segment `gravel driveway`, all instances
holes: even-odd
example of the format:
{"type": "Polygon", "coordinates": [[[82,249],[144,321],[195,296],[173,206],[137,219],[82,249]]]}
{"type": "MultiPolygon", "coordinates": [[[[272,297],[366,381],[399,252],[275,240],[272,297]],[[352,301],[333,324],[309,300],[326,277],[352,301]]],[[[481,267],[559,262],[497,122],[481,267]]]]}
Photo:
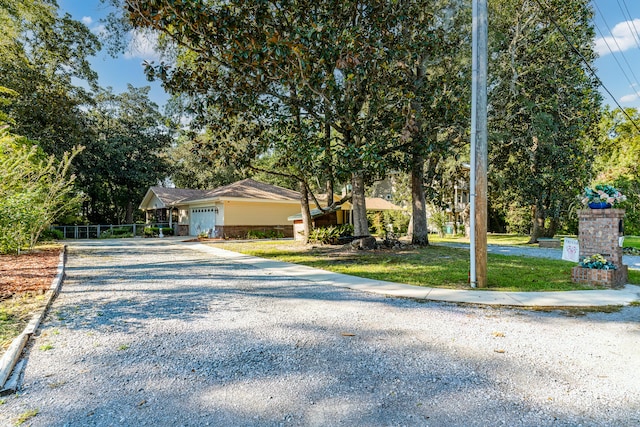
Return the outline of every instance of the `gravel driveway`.
{"type": "Polygon", "coordinates": [[[345,426],[639,426],[640,422],[640,307],[629,307],[614,313],[575,314],[464,306],[383,297],[272,274],[251,265],[238,264],[189,249],[188,244],[139,239],[131,240],[73,242],[69,249],[67,276],[62,290],[30,348],[20,394],[5,397],[0,409],[0,425],[13,425],[19,415],[35,409],[39,413],[26,423],[35,426],[345,426]]]}

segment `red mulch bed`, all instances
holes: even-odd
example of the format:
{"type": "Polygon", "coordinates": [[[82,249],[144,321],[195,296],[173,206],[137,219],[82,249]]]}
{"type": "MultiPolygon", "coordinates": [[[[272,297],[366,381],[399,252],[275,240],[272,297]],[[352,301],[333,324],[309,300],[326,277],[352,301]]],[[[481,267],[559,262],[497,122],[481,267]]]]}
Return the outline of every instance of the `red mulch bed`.
{"type": "Polygon", "coordinates": [[[0,255],[0,301],[15,294],[25,292],[30,292],[43,293],[50,288],[52,281],[55,277],[57,270],[61,248],[54,248],[50,249],[37,249],[30,252],[19,255],[0,255]]]}

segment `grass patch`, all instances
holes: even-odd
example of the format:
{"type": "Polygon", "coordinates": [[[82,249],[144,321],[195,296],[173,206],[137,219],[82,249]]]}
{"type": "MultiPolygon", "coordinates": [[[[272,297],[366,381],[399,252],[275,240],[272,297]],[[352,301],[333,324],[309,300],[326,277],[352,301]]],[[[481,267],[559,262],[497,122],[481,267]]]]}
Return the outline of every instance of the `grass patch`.
{"type": "Polygon", "coordinates": [[[605,306],[577,307],[564,308],[566,307],[536,307],[532,310],[543,312],[553,312],[558,311],[562,312],[565,316],[570,317],[581,317],[586,315],[590,313],[606,313],[608,314],[620,312],[624,307],[620,305],[609,305],[605,306]]]}
{"type": "Polygon", "coordinates": [[[0,301],[0,353],[4,352],[15,338],[22,332],[30,320],[33,314],[42,308],[45,303],[45,296],[41,294],[29,292],[29,293],[20,294],[0,301]]]}
{"type": "MultiPolygon", "coordinates": [[[[504,245],[526,245],[529,239],[529,235],[507,234],[495,234],[489,233],[487,236],[487,244],[504,245]]],[[[429,239],[430,243],[439,243],[443,242],[452,243],[469,243],[469,238],[462,236],[454,236],[448,235],[441,237],[437,235],[429,235],[429,239]]]]}
{"type": "Polygon", "coordinates": [[[48,343],[41,345],[39,348],[40,351],[46,351],[50,350],[54,348],[52,344],[48,343]]]}
{"type": "Polygon", "coordinates": [[[20,426],[34,417],[39,413],[39,409],[34,409],[23,413],[17,418],[15,424],[16,426],[20,426]]]}
{"type": "MultiPolygon", "coordinates": [[[[334,272],[375,279],[421,286],[456,289],[468,289],[469,254],[467,250],[435,245],[424,248],[413,248],[402,250],[355,251],[334,246],[305,246],[296,242],[281,242],[210,243],[210,245],[254,256],[301,264],[334,272]]],[[[595,289],[588,285],[572,283],[571,278],[571,270],[576,264],[571,262],[519,256],[511,256],[488,254],[488,290],[509,291],[562,291],[595,289]]],[[[631,270],[629,283],[640,284],[640,272],[631,270]]]]}
{"type": "MultiPolygon", "coordinates": [[[[489,233],[487,236],[487,243],[497,245],[513,245],[524,246],[528,245],[529,235],[505,234],[495,234],[489,233]]],[[[452,243],[469,243],[469,238],[462,236],[455,236],[447,235],[443,237],[435,235],[429,235],[429,241],[436,244],[441,242],[452,243]]],[[[640,236],[625,236],[623,247],[627,247],[640,249],[640,236]]],[[[556,238],[562,239],[565,237],[578,238],[574,235],[557,235],[556,238]]]]}
{"type": "Polygon", "coordinates": [[[640,236],[625,236],[624,240],[623,247],[632,247],[638,249],[640,249],[640,236]]]}
{"type": "Polygon", "coordinates": [[[124,351],[130,348],[131,347],[127,344],[123,344],[118,347],[118,351],[124,351]]]}

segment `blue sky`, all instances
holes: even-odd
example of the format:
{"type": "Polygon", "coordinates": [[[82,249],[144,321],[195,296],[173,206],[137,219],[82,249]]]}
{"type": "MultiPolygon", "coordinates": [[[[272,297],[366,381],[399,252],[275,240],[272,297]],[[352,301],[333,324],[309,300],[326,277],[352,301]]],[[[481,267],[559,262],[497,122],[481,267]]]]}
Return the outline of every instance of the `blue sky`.
{"type": "MultiPolygon", "coordinates": [[[[600,56],[595,64],[598,75],[606,88],[611,92],[622,107],[629,107],[640,108],[640,0],[592,0],[596,15],[594,21],[596,32],[595,48],[600,56]]],[[[602,90],[606,105],[616,106],[607,93],[602,90]]]]}
{"type": "MultiPolygon", "coordinates": [[[[640,108],[640,0],[592,0],[596,15],[594,21],[597,37],[594,41],[596,51],[601,55],[595,64],[597,73],[606,88],[610,91],[621,106],[640,108]]],[[[116,93],[126,91],[127,82],[137,87],[144,86],[151,86],[151,99],[162,106],[168,98],[158,82],[149,83],[145,78],[141,64],[143,60],[158,60],[151,43],[142,36],[132,37],[133,42],[128,52],[117,58],[112,58],[105,52],[98,54],[91,62],[98,73],[100,85],[104,87],[111,86],[116,93]]],[[[100,20],[108,14],[108,7],[98,0],[58,0],[61,11],[70,13],[75,19],[83,21],[95,34],[105,30],[100,20]]],[[[606,91],[602,90],[605,104],[615,107],[615,103],[606,91]]]]}
{"type": "MultiPolygon", "coordinates": [[[[115,93],[125,92],[128,84],[138,87],[151,86],[150,98],[160,106],[164,105],[169,97],[158,82],[148,82],[145,76],[141,65],[144,60],[155,60],[156,64],[160,61],[153,49],[153,45],[142,36],[133,38],[127,53],[114,58],[107,53],[105,49],[91,60],[93,68],[99,75],[99,83],[101,87],[112,87],[115,93]]],[[[98,0],[58,0],[61,14],[68,12],[74,19],[84,22],[91,31],[99,35],[104,33],[104,24],[99,21],[109,14],[109,7],[98,0]]]]}

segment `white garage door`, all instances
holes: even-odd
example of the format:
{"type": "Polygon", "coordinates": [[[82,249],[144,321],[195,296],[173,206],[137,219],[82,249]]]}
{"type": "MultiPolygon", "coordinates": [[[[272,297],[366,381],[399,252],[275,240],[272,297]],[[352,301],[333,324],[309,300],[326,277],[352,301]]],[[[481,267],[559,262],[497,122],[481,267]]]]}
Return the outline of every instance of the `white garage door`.
{"type": "Polygon", "coordinates": [[[203,207],[201,208],[194,208],[190,210],[190,233],[193,237],[203,232],[215,231],[215,207],[203,207]]]}

